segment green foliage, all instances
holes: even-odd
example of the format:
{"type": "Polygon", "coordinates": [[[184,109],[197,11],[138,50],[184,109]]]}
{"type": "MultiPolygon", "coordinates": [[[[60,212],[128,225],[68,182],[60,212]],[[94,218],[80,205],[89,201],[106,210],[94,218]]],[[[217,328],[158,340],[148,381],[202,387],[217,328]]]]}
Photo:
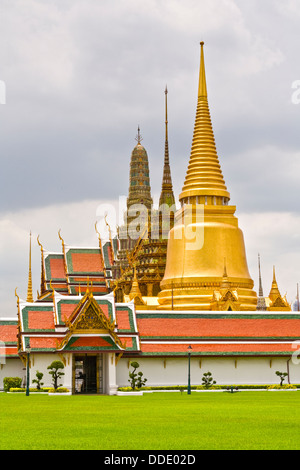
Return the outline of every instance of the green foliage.
{"type": "MultiPolygon", "coordinates": [[[[48,387],[47,389],[40,388],[42,389],[33,388],[31,388],[29,389],[30,393],[44,392],[44,393],[49,391],[48,387]]],[[[19,393],[24,392],[27,390],[24,388],[11,388],[10,391],[10,393],[19,393]]]]}
{"type": "Polygon", "coordinates": [[[36,371],[36,379],[33,379],[32,382],[37,384],[37,390],[40,390],[43,384],[44,385],[43,381],[42,383],[41,381],[43,377],[44,374],[38,371],[36,371]]]}
{"type": "Polygon", "coordinates": [[[145,378],[143,378],[143,374],[142,372],[136,373],[136,371],[139,367],[139,363],[135,362],[131,362],[131,366],[133,367],[133,371],[131,372],[129,372],[129,378],[128,382],[130,382],[132,390],[134,390],[139,389],[143,387],[147,381],[147,379],[145,378]]]}
{"type": "Polygon", "coordinates": [[[22,379],[18,377],[5,377],[3,380],[4,391],[7,392],[12,388],[20,388],[22,381],[22,379]]]}
{"type": "Polygon", "coordinates": [[[52,377],[53,388],[56,390],[60,387],[62,386],[62,384],[58,384],[58,380],[64,375],[66,374],[60,370],[64,369],[64,364],[60,361],[53,361],[50,366],[48,366],[49,373],[52,377]]]}
{"type": "Polygon", "coordinates": [[[202,379],[202,384],[205,389],[210,389],[212,386],[216,384],[216,381],[214,381],[212,376],[211,372],[206,372],[208,373],[204,373],[202,379]]]}
{"type": "Polygon", "coordinates": [[[55,389],[53,388],[49,389],[49,393],[65,393],[69,392],[69,389],[62,387],[55,389]]]}
{"type": "Polygon", "coordinates": [[[279,376],[280,380],[280,386],[282,386],[285,379],[288,375],[288,373],[284,373],[279,371],[276,371],[276,375],[279,376]]]}
{"type": "Polygon", "coordinates": [[[268,387],[268,390],[293,390],[297,389],[297,386],[289,384],[285,384],[281,385],[272,385],[268,387]]]}

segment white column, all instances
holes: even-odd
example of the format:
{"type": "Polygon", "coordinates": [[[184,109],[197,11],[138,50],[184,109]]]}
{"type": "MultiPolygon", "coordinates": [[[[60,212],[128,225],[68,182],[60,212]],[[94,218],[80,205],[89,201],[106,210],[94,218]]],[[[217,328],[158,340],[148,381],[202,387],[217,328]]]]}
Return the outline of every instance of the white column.
{"type": "Polygon", "coordinates": [[[106,355],[105,374],[105,389],[107,394],[110,395],[116,395],[118,386],[116,380],[116,368],[115,357],[115,353],[110,353],[106,355]]]}

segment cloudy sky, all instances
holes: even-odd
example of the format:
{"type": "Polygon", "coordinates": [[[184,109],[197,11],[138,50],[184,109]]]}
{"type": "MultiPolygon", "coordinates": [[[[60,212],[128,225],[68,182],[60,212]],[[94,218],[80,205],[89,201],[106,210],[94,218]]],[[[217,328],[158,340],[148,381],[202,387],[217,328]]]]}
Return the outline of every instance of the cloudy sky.
{"type": "Polygon", "coordinates": [[[40,261],[36,238],[38,233],[46,251],[59,251],[61,247],[57,232],[60,228],[67,245],[97,246],[94,226],[99,205],[106,203],[117,206],[119,196],[127,196],[130,158],[139,124],[149,159],[152,194],[157,201],[161,186],[164,143],[164,88],[168,86],[170,160],[175,193],[177,198],[181,190],[189,158],[196,107],[200,50],[199,41],[205,41],[205,57],[209,102],[218,152],[224,176],[244,234],[250,272],[257,288],[257,253],[261,255],[264,292],[268,294],[272,279],[272,265],[276,265],[277,278],[282,294],[287,292],[289,302],[294,299],[300,276],[300,212],[299,207],[300,141],[299,137],[300,95],[295,87],[300,79],[299,50],[300,1],[296,0],[247,0],[243,2],[226,0],[0,0],[0,79],[6,88],[6,104],[0,104],[0,156],[1,160],[0,205],[0,317],[16,314],[15,286],[21,298],[26,297],[29,231],[33,231],[33,270],[34,292],[39,289],[40,261]]]}

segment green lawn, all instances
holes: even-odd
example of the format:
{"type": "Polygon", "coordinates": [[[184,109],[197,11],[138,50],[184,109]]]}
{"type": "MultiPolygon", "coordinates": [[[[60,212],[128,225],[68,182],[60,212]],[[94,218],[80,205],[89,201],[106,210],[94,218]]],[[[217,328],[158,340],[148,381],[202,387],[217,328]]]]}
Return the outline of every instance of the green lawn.
{"type": "Polygon", "coordinates": [[[149,450],[256,449],[300,449],[300,391],[283,392],[195,393],[189,396],[185,393],[155,393],[142,396],[121,397],[113,396],[39,396],[32,394],[28,397],[24,395],[0,393],[0,449],[58,449],[149,450]]]}

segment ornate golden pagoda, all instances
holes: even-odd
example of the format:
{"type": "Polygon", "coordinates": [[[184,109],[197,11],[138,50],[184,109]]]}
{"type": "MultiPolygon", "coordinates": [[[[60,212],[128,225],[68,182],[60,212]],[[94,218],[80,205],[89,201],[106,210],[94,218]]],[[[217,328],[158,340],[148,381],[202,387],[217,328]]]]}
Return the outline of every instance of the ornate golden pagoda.
{"type": "Polygon", "coordinates": [[[276,278],[275,270],[275,266],[273,266],[273,278],[271,288],[269,295],[269,296],[266,300],[267,307],[266,310],[271,311],[291,311],[291,308],[286,299],[287,298],[281,296],[276,278]]]}
{"type": "Polygon", "coordinates": [[[179,198],[182,207],[175,217],[175,224],[169,235],[166,269],[158,299],[161,309],[214,310],[218,301],[220,309],[256,310],[257,296],[253,289],[254,284],[249,274],[242,230],[238,226],[238,220],[234,215],[237,207],[228,205],[230,198],[222,173],[216,149],[208,104],[203,47],[202,41],[199,78],[198,101],[190,159],[183,188],[179,198]],[[226,279],[224,279],[224,262],[226,258],[226,279]]]}

